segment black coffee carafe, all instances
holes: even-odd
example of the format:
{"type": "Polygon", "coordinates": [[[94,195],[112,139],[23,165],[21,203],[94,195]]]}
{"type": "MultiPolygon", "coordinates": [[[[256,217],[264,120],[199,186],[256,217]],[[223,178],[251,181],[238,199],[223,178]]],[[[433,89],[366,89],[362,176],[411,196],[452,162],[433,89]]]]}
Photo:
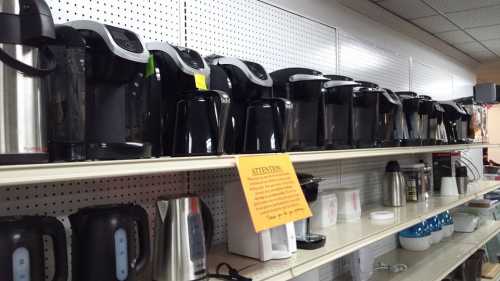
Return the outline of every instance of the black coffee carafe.
{"type": "Polygon", "coordinates": [[[55,267],[54,276],[52,281],[64,281],[68,280],[67,248],[66,239],[66,233],[63,225],[56,218],[40,216],[22,216],[18,217],[0,217],[0,280],[5,281],[19,281],[23,280],[38,281],[45,281],[47,273],[45,267],[44,240],[44,236],[51,236],[53,243],[53,247],[55,267]]]}
{"type": "Polygon", "coordinates": [[[82,20],[64,23],[78,30],[84,38],[86,43],[86,120],[87,158],[98,160],[147,158],[151,156],[151,144],[146,138],[146,130],[150,115],[148,109],[148,96],[144,94],[145,74],[147,64],[150,56],[139,36],[128,30],[87,20],[82,20]]]}
{"type": "Polygon", "coordinates": [[[353,147],[358,148],[363,148],[376,147],[378,144],[378,133],[377,133],[379,122],[379,97],[383,90],[378,87],[378,85],[370,82],[362,81],[356,81],[361,85],[354,88],[353,97],[353,147]]]}
{"type": "Polygon", "coordinates": [[[144,209],[137,205],[128,204],[124,205],[111,205],[85,208],[69,216],[73,233],[72,238],[72,281],[140,281],[140,275],[147,266],[151,259],[150,250],[148,215],[144,209]]]}
{"type": "Polygon", "coordinates": [[[394,92],[389,89],[383,89],[380,95],[379,114],[379,125],[378,134],[379,132],[378,141],[379,145],[383,147],[400,146],[404,138],[404,130],[406,123],[398,125],[398,122],[401,122],[400,113],[402,106],[401,100],[399,98],[394,92]]]}
{"type": "Polygon", "coordinates": [[[245,61],[235,58],[214,55],[207,58],[212,66],[222,68],[227,75],[219,74],[212,84],[212,88],[219,89],[231,88],[231,107],[227,129],[227,140],[225,145],[227,153],[262,153],[281,152],[286,150],[286,143],[292,105],[288,99],[272,97],[272,89],[273,81],[262,66],[254,62],[245,61]]]}
{"type": "Polygon", "coordinates": [[[293,105],[289,130],[288,131],[288,150],[293,151],[297,151],[318,150],[323,148],[324,144],[323,139],[325,135],[325,97],[326,91],[323,86],[324,82],[330,80],[323,76],[321,72],[315,70],[303,68],[286,68],[271,73],[270,75],[274,82],[274,95],[280,97],[285,98],[291,101],[293,105]]]}
{"type": "Polygon", "coordinates": [[[418,97],[417,93],[407,91],[397,92],[396,93],[400,98],[403,104],[403,110],[406,117],[408,127],[409,135],[409,139],[402,145],[409,146],[418,146],[422,145],[424,134],[424,124],[423,126],[420,112],[421,112],[420,108],[422,99],[418,97]]]}
{"type": "Polygon", "coordinates": [[[177,102],[176,116],[174,129],[173,156],[185,156],[208,155],[222,154],[224,150],[224,141],[226,125],[230,102],[229,96],[225,92],[214,90],[209,91],[194,91],[190,93],[185,93],[184,97],[177,102]]]}
{"type": "Polygon", "coordinates": [[[163,127],[163,155],[176,156],[211,155],[222,154],[228,113],[230,98],[224,91],[209,91],[211,82],[211,69],[204,59],[199,53],[192,49],[175,46],[165,43],[153,42],[146,45],[154,56],[155,62],[160,71],[161,77],[161,96],[163,127]]]}
{"type": "Polygon", "coordinates": [[[86,107],[85,102],[86,89],[85,82],[85,64],[86,60],[85,49],[86,43],[80,32],[70,26],[58,25],[56,28],[56,39],[49,48],[54,53],[57,66],[54,72],[49,75],[48,79],[43,80],[48,83],[45,89],[47,91],[48,103],[48,142],[50,161],[82,161],[86,160],[85,114],[86,107]]]}
{"type": "Polygon", "coordinates": [[[434,129],[436,119],[433,118],[435,109],[434,102],[430,96],[420,95],[419,98],[421,98],[419,112],[421,120],[422,127],[421,128],[421,136],[423,145],[432,145],[436,142],[431,135],[431,125],[434,129]]]}
{"type": "Polygon", "coordinates": [[[352,78],[338,75],[323,75],[327,78],[331,80],[324,83],[323,86],[326,90],[327,94],[324,97],[324,101],[325,121],[319,123],[324,123],[325,128],[324,143],[324,147],[327,149],[346,149],[352,147],[352,131],[353,127],[352,123],[353,91],[354,87],[359,85],[358,83],[354,82],[352,78]]]}
{"type": "Polygon", "coordinates": [[[456,102],[452,101],[444,101],[439,103],[443,108],[445,110],[444,115],[444,125],[446,129],[448,144],[453,144],[464,143],[459,133],[459,129],[458,127],[462,125],[462,120],[467,118],[467,113],[463,107],[459,106],[456,102]]]}

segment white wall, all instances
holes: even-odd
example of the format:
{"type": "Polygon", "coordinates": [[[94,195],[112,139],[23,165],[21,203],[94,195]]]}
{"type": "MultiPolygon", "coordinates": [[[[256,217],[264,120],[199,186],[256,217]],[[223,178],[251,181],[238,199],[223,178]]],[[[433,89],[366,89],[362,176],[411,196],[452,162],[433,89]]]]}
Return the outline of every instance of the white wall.
{"type": "MultiPolygon", "coordinates": [[[[413,60],[439,69],[448,72],[456,83],[457,88],[455,97],[463,96],[468,94],[472,94],[472,87],[475,83],[476,79],[474,69],[479,65],[472,60],[468,60],[465,56],[461,62],[442,53],[413,38],[392,29],[344,6],[337,1],[333,0],[266,0],[264,1],[277,6],[337,28],[341,32],[346,32],[365,39],[382,48],[396,52],[402,55],[412,57],[413,60]]],[[[394,21],[401,20],[388,13],[383,15],[385,17],[395,17],[394,21]]],[[[383,13],[383,11],[377,11],[378,14],[383,13]]]]}

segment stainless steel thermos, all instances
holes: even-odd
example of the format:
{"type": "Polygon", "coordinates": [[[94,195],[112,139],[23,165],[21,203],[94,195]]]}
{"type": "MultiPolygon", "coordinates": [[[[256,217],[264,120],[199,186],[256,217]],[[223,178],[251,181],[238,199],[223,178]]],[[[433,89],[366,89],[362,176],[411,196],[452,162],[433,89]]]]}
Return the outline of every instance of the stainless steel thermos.
{"type": "Polygon", "coordinates": [[[385,206],[400,207],[406,205],[406,191],[405,180],[400,168],[398,161],[391,161],[387,164],[384,177],[383,184],[383,203],[385,206]]]}

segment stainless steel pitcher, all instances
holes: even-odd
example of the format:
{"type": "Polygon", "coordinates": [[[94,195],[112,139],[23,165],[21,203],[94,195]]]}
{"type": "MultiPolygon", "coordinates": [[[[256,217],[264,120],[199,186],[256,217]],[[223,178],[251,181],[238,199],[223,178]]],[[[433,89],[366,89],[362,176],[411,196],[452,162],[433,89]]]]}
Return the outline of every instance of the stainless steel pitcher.
{"type": "MultiPolygon", "coordinates": [[[[207,215],[206,207],[198,197],[192,196],[169,198],[160,199],[157,203],[156,220],[156,239],[154,259],[154,281],[182,281],[205,280],[208,274],[206,256],[206,244],[211,238],[206,236],[203,215],[203,211],[207,215]]],[[[205,223],[210,224],[214,222],[207,222],[205,218],[205,223]]]]}
{"type": "Polygon", "coordinates": [[[384,176],[383,185],[383,203],[385,206],[396,207],[406,206],[406,191],[405,180],[400,168],[398,161],[390,161],[386,167],[386,172],[384,176]]]}

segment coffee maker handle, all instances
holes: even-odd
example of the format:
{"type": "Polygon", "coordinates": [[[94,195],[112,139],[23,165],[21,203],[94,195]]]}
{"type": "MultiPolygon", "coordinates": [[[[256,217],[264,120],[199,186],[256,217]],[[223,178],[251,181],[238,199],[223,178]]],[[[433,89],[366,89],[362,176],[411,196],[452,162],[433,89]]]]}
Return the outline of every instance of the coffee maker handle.
{"type": "Polygon", "coordinates": [[[214,222],[212,214],[207,204],[200,199],[199,202],[200,202],[202,219],[203,221],[205,238],[206,248],[207,252],[211,247],[212,241],[213,240],[214,228],[214,222]]]}
{"type": "Polygon", "coordinates": [[[265,100],[270,100],[274,102],[278,107],[280,110],[283,127],[281,145],[281,150],[283,151],[287,151],[288,134],[290,126],[291,118],[293,109],[293,105],[291,101],[287,99],[283,98],[274,97],[272,98],[265,98],[265,100]]]}
{"type": "Polygon", "coordinates": [[[41,222],[41,228],[43,233],[51,237],[53,241],[54,253],[55,265],[55,269],[53,281],[64,281],[68,280],[68,260],[67,251],[66,232],[64,227],[60,221],[53,217],[44,217],[41,222]]]}
{"type": "Polygon", "coordinates": [[[130,211],[132,216],[137,223],[138,231],[138,237],[140,250],[137,259],[135,269],[137,273],[141,272],[146,266],[149,260],[151,249],[149,239],[150,238],[149,231],[149,221],[147,212],[141,206],[135,205],[130,207],[130,211]]]}
{"type": "Polygon", "coordinates": [[[34,77],[42,77],[48,75],[56,69],[56,64],[55,57],[51,50],[46,47],[42,47],[44,48],[40,48],[40,55],[44,57],[47,62],[47,67],[43,68],[37,68],[26,64],[22,62],[17,60],[9,55],[3,50],[0,47],[0,61],[4,63],[10,67],[19,71],[29,76],[34,77]]]}
{"type": "Polygon", "coordinates": [[[204,93],[210,96],[217,101],[217,105],[214,105],[214,107],[217,112],[218,120],[217,119],[218,131],[218,142],[217,153],[221,155],[224,151],[225,135],[230,106],[230,98],[228,94],[223,91],[215,90],[211,90],[204,93]]]}

